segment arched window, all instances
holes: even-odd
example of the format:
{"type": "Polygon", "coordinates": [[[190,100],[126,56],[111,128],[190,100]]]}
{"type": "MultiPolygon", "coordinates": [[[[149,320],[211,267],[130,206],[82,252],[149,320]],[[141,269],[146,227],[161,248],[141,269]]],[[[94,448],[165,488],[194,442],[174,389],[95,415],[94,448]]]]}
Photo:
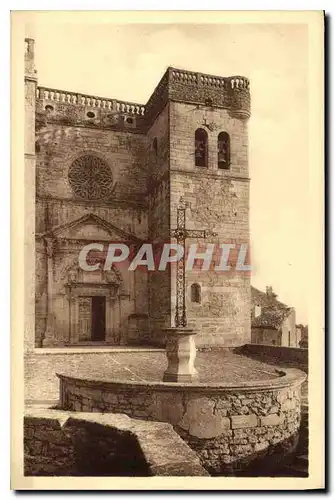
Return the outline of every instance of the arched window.
{"type": "Polygon", "coordinates": [[[155,161],[157,161],[158,151],[158,143],[157,138],[154,138],[153,142],[153,146],[154,154],[155,161]]]}
{"type": "Polygon", "coordinates": [[[207,167],[208,159],[208,138],[207,133],[204,129],[200,128],[196,130],[195,135],[195,165],[201,167],[207,167]]]}
{"type": "Polygon", "coordinates": [[[229,134],[225,132],[221,132],[218,136],[218,168],[221,169],[229,169],[230,165],[230,139],[229,134]]]}
{"type": "Polygon", "coordinates": [[[200,303],[201,303],[201,288],[199,284],[197,283],[193,283],[191,286],[191,302],[200,303]]]}

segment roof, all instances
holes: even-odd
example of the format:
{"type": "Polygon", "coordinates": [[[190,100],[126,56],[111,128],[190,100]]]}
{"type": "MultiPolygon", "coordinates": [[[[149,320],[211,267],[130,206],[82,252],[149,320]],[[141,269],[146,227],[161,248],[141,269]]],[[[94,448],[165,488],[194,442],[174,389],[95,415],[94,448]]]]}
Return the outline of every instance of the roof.
{"type": "Polygon", "coordinates": [[[294,309],[276,299],[276,295],[272,292],[263,292],[252,286],[251,287],[251,301],[252,305],[251,318],[251,325],[253,328],[260,327],[266,328],[279,329],[284,321],[294,309]],[[255,306],[261,306],[261,313],[259,316],[255,317],[255,306]]]}

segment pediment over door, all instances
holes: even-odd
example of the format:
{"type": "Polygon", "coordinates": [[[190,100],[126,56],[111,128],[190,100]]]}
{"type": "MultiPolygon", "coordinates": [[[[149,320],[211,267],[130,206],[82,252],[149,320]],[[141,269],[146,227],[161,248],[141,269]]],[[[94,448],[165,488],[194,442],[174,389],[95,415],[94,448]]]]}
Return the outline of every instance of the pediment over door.
{"type": "Polygon", "coordinates": [[[130,242],[139,243],[142,241],[133,234],[125,231],[94,214],[90,213],[80,218],[63,225],[55,227],[52,230],[38,236],[45,238],[68,240],[80,240],[92,242],[96,241],[117,242],[130,242]]]}

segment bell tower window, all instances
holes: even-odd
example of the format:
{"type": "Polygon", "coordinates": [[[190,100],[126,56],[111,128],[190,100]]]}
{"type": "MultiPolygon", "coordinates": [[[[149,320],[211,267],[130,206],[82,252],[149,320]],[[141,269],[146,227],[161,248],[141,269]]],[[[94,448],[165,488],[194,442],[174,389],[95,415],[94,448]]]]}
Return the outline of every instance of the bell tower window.
{"type": "Polygon", "coordinates": [[[218,136],[218,168],[221,169],[229,169],[230,167],[230,139],[229,134],[225,132],[221,132],[218,136]]]}
{"type": "Polygon", "coordinates": [[[208,163],[208,137],[207,133],[204,129],[200,128],[195,131],[195,165],[199,167],[207,167],[208,163]]]}

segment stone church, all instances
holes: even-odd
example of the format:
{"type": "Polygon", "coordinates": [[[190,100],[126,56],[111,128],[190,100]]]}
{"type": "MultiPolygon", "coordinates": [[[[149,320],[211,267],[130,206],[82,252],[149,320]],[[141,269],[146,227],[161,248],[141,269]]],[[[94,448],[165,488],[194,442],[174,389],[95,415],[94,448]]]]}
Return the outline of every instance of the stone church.
{"type": "MultiPolygon", "coordinates": [[[[172,266],[163,271],[130,271],[125,267],[113,267],[108,272],[101,267],[93,272],[83,272],[78,263],[78,254],[87,243],[98,242],[106,246],[111,242],[126,242],[135,245],[145,242],[173,242],[172,232],[177,226],[177,209],[184,206],[187,228],[191,230],[211,230],[217,235],[199,238],[199,243],[249,243],[248,119],[250,115],[249,81],[242,76],[220,77],[168,67],[146,104],[141,104],[39,86],[34,61],[34,40],[25,39],[25,168],[36,172],[35,233],[35,347],[57,347],[99,345],[144,345],[163,346],[165,341],[164,329],[173,326],[176,310],[176,271],[172,266]]],[[[187,313],[187,325],[197,332],[196,341],[199,346],[219,345],[224,346],[240,345],[250,341],[250,274],[233,270],[226,272],[193,270],[185,272],[184,297],[187,313]]],[[[198,240],[190,237],[187,244],[198,240]]]]}

